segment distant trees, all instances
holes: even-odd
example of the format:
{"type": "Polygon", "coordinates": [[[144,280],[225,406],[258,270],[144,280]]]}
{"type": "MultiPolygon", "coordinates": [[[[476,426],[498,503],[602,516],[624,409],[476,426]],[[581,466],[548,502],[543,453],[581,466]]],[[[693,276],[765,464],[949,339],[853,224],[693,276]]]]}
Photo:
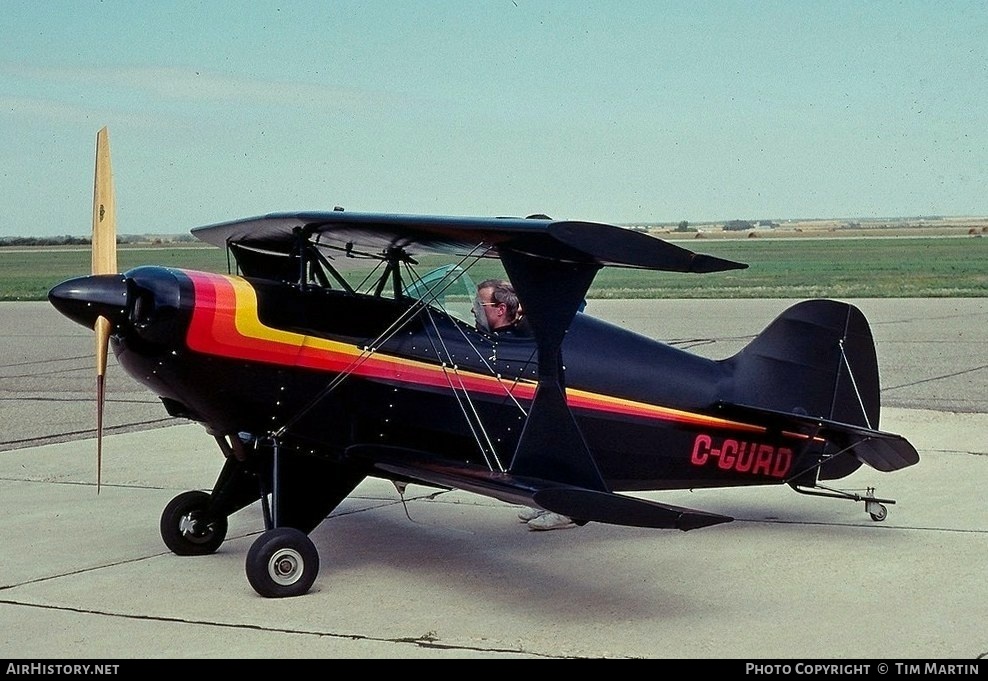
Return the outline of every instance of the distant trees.
{"type": "MultiPolygon", "coordinates": [[[[48,237],[0,237],[0,247],[37,247],[60,246],[91,246],[91,238],[66,235],[48,237]]],[[[188,234],[180,234],[178,235],[152,236],[148,235],[118,235],[116,239],[117,244],[146,244],[160,245],[173,242],[184,243],[196,242],[195,236],[188,234]]]]}
{"type": "Polygon", "coordinates": [[[0,237],[0,247],[9,246],[55,246],[74,245],[87,246],[91,244],[91,239],[65,235],[67,236],[43,237],[0,237]]]}

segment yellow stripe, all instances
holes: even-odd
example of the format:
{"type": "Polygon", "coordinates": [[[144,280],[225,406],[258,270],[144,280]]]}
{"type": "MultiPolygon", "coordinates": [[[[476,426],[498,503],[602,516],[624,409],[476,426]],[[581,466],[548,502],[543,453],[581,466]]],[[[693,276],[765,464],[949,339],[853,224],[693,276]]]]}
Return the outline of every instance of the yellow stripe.
{"type": "MultiPolygon", "coordinates": [[[[236,295],[235,324],[238,332],[246,337],[279,343],[300,349],[306,347],[356,358],[362,354],[359,349],[352,345],[273,328],[263,324],[257,314],[258,305],[255,290],[245,279],[229,276],[236,295]]],[[[719,428],[728,428],[759,432],[765,431],[763,427],[656,405],[571,388],[567,388],[568,402],[579,408],[581,403],[591,406],[600,405],[610,406],[620,413],[635,416],[643,416],[719,428]]],[[[428,370],[434,372],[441,371],[441,367],[429,363],[382,354],[377,356],[376,361],[394,365],[396,372],[403,368],[428,370]]],[[[463,376],[497,386],[498,380],[494,377],[462,370],[463,376]]],[[[530,381],[522,379],[522,383],[531,385],[530,381]]]]}

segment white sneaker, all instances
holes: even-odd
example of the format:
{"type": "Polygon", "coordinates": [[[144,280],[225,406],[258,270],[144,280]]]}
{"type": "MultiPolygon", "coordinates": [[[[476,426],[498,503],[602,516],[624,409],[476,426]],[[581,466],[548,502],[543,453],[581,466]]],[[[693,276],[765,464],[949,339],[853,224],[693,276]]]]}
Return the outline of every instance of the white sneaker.
{"type": "Polygon", "coordinates": [[[549,512],[545,510],[536,508],[527,508],[518,513],[518,517],[521,523],[526,523],[544,514],[549,512]]]}
{"type": "Polygon", "coordinates": [[[527,524],[530,530],[544,530],[565,529],[575,527],[574,521],[569,517],[559,514],[551,512],[545,512],[530,520],[527,524]]]}

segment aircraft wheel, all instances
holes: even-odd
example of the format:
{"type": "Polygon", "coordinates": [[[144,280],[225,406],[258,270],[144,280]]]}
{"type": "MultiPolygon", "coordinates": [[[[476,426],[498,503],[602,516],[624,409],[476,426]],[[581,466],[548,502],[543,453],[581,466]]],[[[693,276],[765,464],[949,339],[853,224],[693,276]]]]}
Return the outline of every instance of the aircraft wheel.
{"type": "Polygon", "coordinates": [[[886,507],[882,504],[876,504],[870,504],[868,510],[869,514],[873,521],[878,522],[884,521],[886,519],[888,511],[886,507]]]}
{"type": "Polygon", "coordinates": [[[210,495],[201,491],[189,491],[178,495],[165,507],[160,520],[160,534],[166,546],[176,555],[206,555],[215,552],[224,540],[228,529],[227,518],[223,516],[214,518],[206,516],[206,512],[210,504],[210,495]]]}
{"type": "Polygon", "coordinates": [[[317,549],[306,534],[294,528],[283,527],[266,531],[259,536],[252,545],[248,553],[245,567],[248,581],[257,593],[268,598],[277,598],[298,596],[307,592],[314,582],[319,570],[319,557],[317,549]]]}

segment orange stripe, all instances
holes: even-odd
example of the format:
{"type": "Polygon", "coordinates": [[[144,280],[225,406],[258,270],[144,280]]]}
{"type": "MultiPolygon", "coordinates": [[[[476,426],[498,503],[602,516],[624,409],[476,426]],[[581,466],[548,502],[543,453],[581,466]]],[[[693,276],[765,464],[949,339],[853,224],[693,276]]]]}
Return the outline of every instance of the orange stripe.
{"type": "MultiPolygon", "coordinates": [[[[518,400],[531,401],[534,397],[536,385],[528,380],[506,384],[495,377],[456,369],[455,373],[437,365],[378,353],[367,355],[354,345],[273,328],[261,323],[257,313],[256,292],[244,278],[195,272],[186,272],[194,284],[196,301],[187,335],[189,349],[206,354],[338,373],[350,369],[359,376],[429,387],[448,388],[451,380],[455,386],[483,394],[502,395],[508,389],[518,400]]],[[[594,412],[604,412],[668,422],[681,425],[764,433],[764,427],[576,389],[567,388],[567,400],[572,409],[594,412]]]]}

